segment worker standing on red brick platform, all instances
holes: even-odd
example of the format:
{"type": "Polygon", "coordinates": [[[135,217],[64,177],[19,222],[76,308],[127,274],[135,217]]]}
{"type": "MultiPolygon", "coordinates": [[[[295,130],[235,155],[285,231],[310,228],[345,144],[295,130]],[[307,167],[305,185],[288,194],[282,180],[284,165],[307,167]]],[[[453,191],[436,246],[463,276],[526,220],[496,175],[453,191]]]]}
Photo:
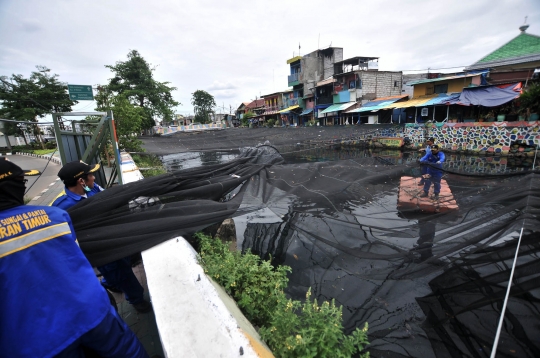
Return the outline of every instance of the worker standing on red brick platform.
{"type": "MultiPolygon", "coordinates": [[[[424,153],[425,151],[424,155],[431,154],[431,146],[435,144],[434,143],[435,139],[433,137],[429,137],[424,145],[424,148],[420,148],[418,152],[424,153]]],[[[428,169],[427,165],[421,165],[421,180],[419,181],[418,186],[423,186],[425,183],[424,175],[428,174],[428,169]]]]}
{"type": "Polygon", "coordinates": [[[425,181],[423,189],[424,193],[419,197],[427,197],[432,182],[434,186],[434,199],[437,200],[441,189],[441,181],[443,173],[442,168],[442,164],[445,160],[445,156],[443,152],[439,151],[439,147],[436,145],[431,145],[431,153],[426,153],[426,155],[420,159],[421,164],[426,162],[427,174],[423,175],[425,181]]]}

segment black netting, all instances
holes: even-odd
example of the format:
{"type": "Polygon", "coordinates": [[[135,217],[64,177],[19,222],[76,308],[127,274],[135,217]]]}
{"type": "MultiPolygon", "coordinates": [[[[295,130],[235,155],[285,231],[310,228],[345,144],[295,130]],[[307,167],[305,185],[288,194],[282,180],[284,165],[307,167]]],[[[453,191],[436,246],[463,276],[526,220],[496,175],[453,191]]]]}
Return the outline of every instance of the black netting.
{"type": "Polygon", "coordinates": [[[150,247],[177,235],[185,235],[230,217],[235,217],[238,247],[293,267],[287,294],[297,299],[303,298],[309,287],[317,299],[334,299],[343,307],[345,327],[349,331],[369,321],[370,353],[377,357],[481,357],[490,355],[521,229],[523,235],[497,356],[539,357],[540,341],[540,259],[540,174],[531,171],[512,176],[466,176],[446,172],[445,178],[459,207],[459,211],[431,214],[415,209],[397,210],[399,183],[403,176],[417,176],[419,172],[414,158],[397,161],[381,157],[366,157],[324,162],[284,164],[277,151],[269,145],[243,151],[237,158],[225,163],[175,171],[165,175],[110,189],[83,202],[70,210],[82,249],[93,264],[99,265],[150,247]]]}

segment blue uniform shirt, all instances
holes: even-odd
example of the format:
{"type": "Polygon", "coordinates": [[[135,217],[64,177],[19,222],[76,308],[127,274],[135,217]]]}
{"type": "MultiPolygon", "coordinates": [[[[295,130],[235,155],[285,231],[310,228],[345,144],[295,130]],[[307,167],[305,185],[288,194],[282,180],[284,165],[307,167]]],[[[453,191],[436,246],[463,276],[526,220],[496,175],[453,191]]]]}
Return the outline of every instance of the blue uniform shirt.
{"type": "Polygon", "coordinates": [[[430,163],[430,166],[428,166],[428,174],[429,174],[434,177],[442,177],[443,173],[442,170],[436,169],[438,168],[442,168],[442,163],[445,161],[445,157],[444,152],[440,151],[436,154],[432,153],[434,152],[426,153],[420,160],[420,162],[426,162],[430,163]],[[441,164],[437,164],[435,163],[440,162],[441,164]]]}
{"type": "Polygon", "coordinates": [[[51,206],[55,206],[65,210],[80,202],[82,200],[87,198],[78,194],[71,192],[66,186],[64,190],[64,195],[61,196],[54,200],[51,206]]]}
{"type": "Polygon", "coordinates": [[[11,209],[0,211],[0,293],[0,355],[4,357],[50,357],[58,354],[83,334],[97,326],[104,318],[110,308],[108,296],[100,284],[91,266],[77,244],[70,218],[65,211],[55,207],[22,205],[11,209]]]}
{"type": "Polygon", "coordinates": [[[65,210],[80,202],[82,200],[92,196],[104,190],[103,188],[96,183],[94,183],[94,187],[90,191],[85,194],[87,196],[82,196],[72,192],[66,187],[64,189],[64,194],[55,199],[49,206],[55,206],[65,210]]]}

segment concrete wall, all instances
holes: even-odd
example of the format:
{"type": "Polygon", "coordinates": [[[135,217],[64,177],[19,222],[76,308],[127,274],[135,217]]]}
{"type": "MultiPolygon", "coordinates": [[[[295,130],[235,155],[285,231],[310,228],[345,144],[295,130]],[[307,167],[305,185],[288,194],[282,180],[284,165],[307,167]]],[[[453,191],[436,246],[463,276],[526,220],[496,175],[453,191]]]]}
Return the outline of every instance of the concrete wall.
{"type": "Polygon", "coordinates": [[[378,71],[358,71],[357,74],[362,83],[362,88],[358,88],[356,91],[356,98],[361,99],[363,103],[376,98],[401,95],[402,91],[402,72],[378,71]]]}

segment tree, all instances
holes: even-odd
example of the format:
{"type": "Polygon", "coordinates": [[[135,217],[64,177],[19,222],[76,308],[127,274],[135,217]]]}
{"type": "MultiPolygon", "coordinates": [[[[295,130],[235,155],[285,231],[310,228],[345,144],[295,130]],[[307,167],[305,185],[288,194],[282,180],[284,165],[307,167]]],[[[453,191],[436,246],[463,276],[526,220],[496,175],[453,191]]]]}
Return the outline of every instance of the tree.
{"type": "Polygon", "coordinates": [[[527,90],[523,92],[523,93],[519,98],[520,112],[528,116],[532,113],[540,114],[540,82],[532,83],[527,90]]]}
{"type": "Polygon", "coordinates": [[[164,121],[172,121],[174,113],[172,108],[181,104],[174,100],[171,93],[177,88],[169,86],[169,82],[159,82],[153,79],[153,73],[156,69],[150,65],[136,50],[132,50],[127,54],[128,60],[123,62],[119,61],[114,65],[106,65],[114,74],[113,78],[109,80],[108,89],[115,95],[121,95],[134,105],[141,107],[144,111],[144,115],[142,125],[142,129],[149,129],[155,125],[153,117],[158,116],[162,117],[164,121]]]}
{"type": "Polygon", "coordinates": [[[95,97],[97,104],[96,110],[101,111],[105,111],[112,110],[115,123],[115,127],[120,149],[124,149],[127,151],[134,151],[141,152],[145,150],[141,147],[142,141],[137,139],[137,134],[140,133],[145,115],[144,109],[131,103],[124,95],[115,95],[106,87],[99,87],[98,93],[95,97]]]}
{"type": "MultiPolygon", "coordinates": [[[[43,118],[48,114],[60,112],[72,112],[72,106],[78,102],[70,100],[67,90],[67,84],[59,81],[57,74],[50,75],[50,69],[43,66],[36,66],[37,71],[32,72],[29,78],[25,78],[21,75],[13,75],[9,78],[5,76],[0,77],[0,100],[2,104],[2,108],[0,108],[0,116],[15,120],[37,123],[38,118],[43,118]]],[[[7,134],[15,134],[20,130],[11,122],[6,129],[7,134]]],[[[40,140],[39,136],[40,132],[38,125],[33,125],[33,130],[36,140],[40,140]]]]}
{"type": "Polygon", "coordinates": [[[213,109],[216,105],[215,101],[213,96],[207,92],[203,90],[198,90],[191,94],[193,95],[191,102],[194,107],[195,115],[195,121],[203,124],[212,122],[210,115],[213,111],[213,109]]]}

